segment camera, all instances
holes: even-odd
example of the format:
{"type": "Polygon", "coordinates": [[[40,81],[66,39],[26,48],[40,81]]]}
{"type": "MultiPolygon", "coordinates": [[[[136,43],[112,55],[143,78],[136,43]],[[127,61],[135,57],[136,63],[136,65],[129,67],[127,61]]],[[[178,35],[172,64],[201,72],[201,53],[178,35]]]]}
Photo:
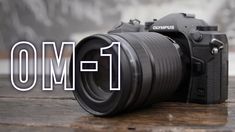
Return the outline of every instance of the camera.
{"type": "MultiPolygon", "coordinates": [[[[154,19],[154,21],[146,22],[143,26],[138,19],[131,20],[127,23],[122,22],[117,25],[106,34],[96,34],[85,38],[79,42],[75,49],[75,61],[70,64],[75,63],[75,70],[70,67],[70,76],[75,72],[75,89],[73,92],[76,99],[83,108],[90,113],[97,116],[108,116],[149,106],[154,103],[165,101],[190,102],[204,104],[212,104],[225,102],[228,97],[228,43],[226,34],[218,32],[218,27],[209,25],[204,21],[200,19],[196,19],[194,15],[183,13],[177,13],[175,14],[170,14],[158,20],[154,19]],[[100,48],[109,46],[113,42],[120,42],[120,90],[109,90],[109,84],[118,87],[118,79],[117,72],[118,68],[117,61],[119,53],[117,47],[111,47],[103,52],[112,56],[112,63],[107,56],[101,56],[100,48]],[[81,71],[80,61],[97,61],[98,71],[88,72],[81,71]]],[[[82,68],[92,69],[95,65],[87,64],[82,68]]]]}

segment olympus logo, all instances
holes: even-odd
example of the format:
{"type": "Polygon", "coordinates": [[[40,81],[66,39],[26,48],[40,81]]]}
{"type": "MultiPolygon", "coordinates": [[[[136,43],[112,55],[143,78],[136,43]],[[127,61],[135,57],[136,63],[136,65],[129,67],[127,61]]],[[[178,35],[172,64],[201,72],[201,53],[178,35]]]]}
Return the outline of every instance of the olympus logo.
{"type": "Polygon", "coordinates": [[[152,30],[167,30],[165,29],[170,30],[174,30],[175,29],[174,25],[170,25],[168,26],[155,26],[151,27],[154,29],[152,30]]]}

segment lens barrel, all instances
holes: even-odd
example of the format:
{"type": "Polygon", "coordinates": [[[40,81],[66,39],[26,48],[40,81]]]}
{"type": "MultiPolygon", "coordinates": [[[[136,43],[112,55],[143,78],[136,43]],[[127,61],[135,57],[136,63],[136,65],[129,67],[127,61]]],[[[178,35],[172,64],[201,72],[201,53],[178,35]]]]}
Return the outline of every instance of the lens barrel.
{"type": "MultiPolygon", "coordinates": [[[[70,76],[72,72],[75,72],[75,91],[74,92],[75,97],[83,108],[94,115],[101,116],[113,115],[124,111],[128,111],[149,105],[155,102],[163,101],[170,98],[177,89],[180,83],[182,76],[182,63],[177,44],[176,44],[167,37],[157,33],[151,32],[139,32],[135,33],[127,33],[105,34],[100,34],[91,36],[84,39],[76,46],[75,53],[75,71],[72,71],[70,67],[70,76]],[[109,46],[113,42],[121,42],[121,50],[120,54],[121,60],[121,91],[110,91],[109,88],[109,66],[109,60],[105,57],[99,55],[100,48],[109,46]],[[97,72],[80,72],[80,61],[93,61],[98,61],[98,66],[99,68],[97,72]]],[[[109,51],[115,56],[119,56],[116,49],[113,49],[109,51]]],[[[116,62],[113,62],[113,74],[117,70],[117,66],[116,62]]],[[[112,85],[116,85],[116,79],[113,79],[112,85]]],[[[72,83],[72,79],[70,77],[71,83],[72,83]]]]}

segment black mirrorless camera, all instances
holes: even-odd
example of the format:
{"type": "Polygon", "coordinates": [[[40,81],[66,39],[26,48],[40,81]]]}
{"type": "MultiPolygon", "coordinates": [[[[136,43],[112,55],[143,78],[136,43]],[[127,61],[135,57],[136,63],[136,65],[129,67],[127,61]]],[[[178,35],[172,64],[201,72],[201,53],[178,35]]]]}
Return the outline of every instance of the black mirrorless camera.
{"type": "MultiPolygon", "coordinates": [[[[78,43],[75,50],[75,71],[70,67],[70,77],[75,72],[75,88],[74,95],[82,107],[87,111],[95,115],[102,116],[112,115],[126,111],[132,110],[150,105],[156,102],[165,101],[174,101],[189,102],[205,104],[222,103],[228,98],[228,44],[226,34],[218,32],[217,26],[210,26],[204,21],[196,18],[190,14],[178,13],[180,14],[171,14],[160,19],[147,22],[142,26],[138,20],[132,20],[128,23],[121,23],[108,32],[108,34],[98,34],[87,37],[78,43]],[[81,71],[81,61],[97,61],[97,71],[90,72],[81,71]],[[112,55],[113,60],[110,64],[110,56],[101,56],[100,48],[109,46],[113,42],[120,42],[120,53],[117,47],[112,47],[108,50],[105,50],[103,54],[107,54],[112,55]],[[118,81],[117,73],[118,68],[117,63],[118,54],[120,54],[120,79],[118,81]],[[120,90],[116,91],[110,90],[110,82],[115,88],[118,84],[120,80],[120,90]],[[112,74],[110,74],[110,66],[112,69],[112,74]],[[112,75],[112,79],[109,78],[112,75]]],[[[89,69],[94,68],[94,64],[88,63],[82,67],[89,69]]]]}

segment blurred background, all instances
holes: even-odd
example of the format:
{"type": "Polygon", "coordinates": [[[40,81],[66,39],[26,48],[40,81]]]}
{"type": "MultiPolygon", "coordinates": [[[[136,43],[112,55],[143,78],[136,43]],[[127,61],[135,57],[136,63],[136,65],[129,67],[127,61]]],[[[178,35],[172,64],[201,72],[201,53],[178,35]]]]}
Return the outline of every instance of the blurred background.
{"type": "Polygon", "coordinates": [[[155,18],[159,19],[164,16],[171,13],[177,13],[182,12],[195,14],[197,18],[203,19],[211,25],[219,25],[219,31],[227,33],[229,41],[229,75],[235,75],[235,0],[156,0],[0,0],[0,74],[9,74],[10,64],[10,51],[12,46],[17,42],[21,40],[26,40],[32,42],[37,48],[39,53],[41,50],[41,42],[50,40],[57,42],[57,45],[60,45],[62,41],[73,41],[77,42],[84,37],[96,33],[104,33],[122,20],[126,22],[130,19],[138,18],[143,23],[146,21],[150,21],[155,18]]]}

